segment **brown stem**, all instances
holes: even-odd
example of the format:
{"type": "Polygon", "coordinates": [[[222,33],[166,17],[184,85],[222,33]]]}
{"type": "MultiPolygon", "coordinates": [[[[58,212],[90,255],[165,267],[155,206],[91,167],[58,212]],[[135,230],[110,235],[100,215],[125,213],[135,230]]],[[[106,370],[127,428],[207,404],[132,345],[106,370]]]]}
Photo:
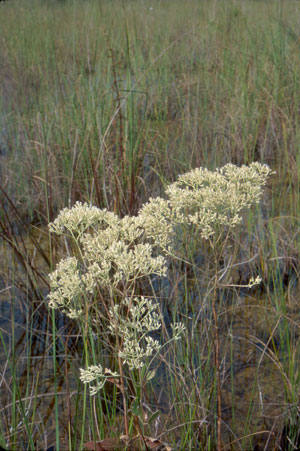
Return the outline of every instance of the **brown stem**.
{"type": "Polygon", "coordinates": [[[218,317],[216,309],[217,287],[218,280],[217,265],[216,269],[214,281],[214,286],[212,306],[214,322],[214,339],[215,361],[215,366],[217,381],[217,447],[218,451],[221,451],[222,446],[221,441],[221,435],[222,413],[221,386],[220,369],[220,346],[218,324],[218,317]]]}
{"type": "Polygon", "coordinates": [[[133,421],[134,425],[139,436],[140,443],[143,447],[144,445],[144,449],[147,450],[149,449],[146,442],[144,435],[139,423],[139,418],[135,415],[134,414],[133,421]]]}

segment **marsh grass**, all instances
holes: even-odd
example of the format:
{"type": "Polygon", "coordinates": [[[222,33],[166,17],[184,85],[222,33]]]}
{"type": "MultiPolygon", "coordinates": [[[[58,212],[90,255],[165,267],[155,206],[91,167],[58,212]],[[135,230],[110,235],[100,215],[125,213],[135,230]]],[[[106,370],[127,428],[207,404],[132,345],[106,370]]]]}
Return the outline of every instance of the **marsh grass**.
{"type": "MultiPolygon", "coordinates": [[[[121,214],[136,213],[147,199],[158,194],[181,173],[200,166],[214,168],[230,162],[240,165],[258,161],[267,163],[278,173],[268,186],[262,208],[250,215],[225,259],[247,263],[233,268],[226,284],[242,284],[258,272],[263,279],[262,286],[252,296],[235,287],[225,289],[216,306],[221,338],[222,438],[229,449],[297,448],[299,393],[299,182],[299,95],[299,4],[295,1],[237,2],[145,2],[47,1],[15,1],[0,3],[1,48],[0,53],[0,75],[1,85],[0,122],[1,238],[13,248],[2,253],[8,255],[9,266],[3,265],[1,293],[3,309],[2,318],[9,316],[13,330],[1,326],[1,388],[2,392],[0,445],[9,449],[46,449],[55,443],[56,449],[77,449],[87,441],[119,436],[123,428],[123,408],[116,385],[111,384],[96,401],[89,398],[74,376],[87,359],[96,364],[98,355],[104,355],[100,337],[96,340],[92,333],[83,338],[73,323],[49,313],[45,306],[46,278],[61,256],[57,242],[44,231],[36,235],[32,232],[31,223],[39,227],[53,220],[58,211],[80,199],[121,214]]],[[[178,449],[215,449],[217,441],[217,400],[212,337],[213,320],[205,288],[210,280],[200,258],[192,247],[186,250],[188,259],[196,257],[197,271],[184,264],[171,266],[169,284],[154,282],[154,288],[165,312],[166,331],[171,320],[185,321],[187,332],[181,343],[161,357],[157,380],[150,382],[146,409],[152,422],[145,426],[145,435],[158,437],[178,449]]]]}

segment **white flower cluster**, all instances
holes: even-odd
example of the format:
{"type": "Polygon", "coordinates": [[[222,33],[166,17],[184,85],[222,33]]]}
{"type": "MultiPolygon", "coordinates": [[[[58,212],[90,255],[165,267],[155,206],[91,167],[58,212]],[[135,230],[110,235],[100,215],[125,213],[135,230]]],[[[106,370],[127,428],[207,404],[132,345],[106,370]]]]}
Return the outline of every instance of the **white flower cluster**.
{"type": "MultiPolygon", "coordinates": [[[[195,169],[179,177],[177,181],[166,189],[167,199],[158,198],[152,199],[142,207],[137,217],[125,217],[121,219],[113,213],[78,202],[70,209],[62,210],[54,222],[49,225],[51,231],[58,234],[69,234],[75,241],[77,248],[74,256],[61,261],[50,277],[49,307],[59,309],[72,318],[79,318],[84,312],[85,301],[95,294],[97,288],[104,288],[113,306],[108,315],[110,333],[120,338],[119,357],[128,365],[130,370],[142,368],[148,359],[160,350],[161,344],[150,335],[160,328],[162,320],[157,304],[148,298],[136,296],[134,280],[154,274],[165,277],[167,269],[165,257],[157,254],[157,247],[169,253],[176,244],[176,233],[187,231],[186,237],[196,229],[202,238],[207,239],[232,228],[241,223],[243,210],[258,202],[262,195],[262,189],[271,171],[267,166],[259,163],[254,163],[249,166],[238,167],[229,164],[213,172],[202,168],[195,169]],[[124,298],[116,305],[114,295],[123,287],[124,298]]],[[[103,371],[101,365],[80,369],[80,378],[85,383],[95,383],[91,388],[91,394],[97,393],[103,386],[107,378],[119,376],[109,370],[103,371]]],[[[174,323],[172,327],[173,336],[170,340],[178,340],[185,329],[182,323],[174,323]]],[[[249,287],[259,283],[260,279],[249,280],[249,287]]],[[[153,377],[153,370],[148,378],[153,377]]]]}
{"type": "Polygon", "coordinates": [[[213,172],[204,168],[198,168],[178,177],[178,180],[169,186],[166,191],[168,199],[152,199],[140,210],[140,216],[144,221],[146,232],[157,244],[166,249],[171,246],[175,235],[176,227],[194,225],[200,232],[202,238],[207,239],[215,234],[217,230],[232,228],[241,223],[242,219],[241,212],[260,200],[262,193],[262,188],[266,183],[267,178],[271,171],[268,166],[253,162],[250,166],[239,167],[229,164],[213,172]]]}
{"type": "Polygon", "coordinates": [[[113,221],[115,216],[117,218],[113,213],[109,212],[105,209],[102,210],[94,206],[90,206],[86,203],[82,204],[79,200],[71,209],[67,208],[64,208],[53,222],[49,224],[49,229],[50,231],[59,235],[68,232],[78,235],[82,235],[89,228],[102,223],[109,223],[113,221]]]}
{"type": "Polygon", "coordinates": [[[96,394],[99,390],[103,388],[107,379],[116,378],[120,377],[117,372],[113,372],[108,369],[103,370],[102,365],[92,365],[85,369],[80,369],[80,380],[85,384],[91,384],[96,381],[96,385],[90,385],[90,395],[92,396],[96,394]]]}
{"type": "Polygon", "coordinates": [[[254,277],[251,277],[247,286],[247,288],[252,288],[254,286],[259,285],[262,281],[261,277],[259,276],[257,276],[254,280],[254,277]]]}
{"type": "Polygon", "coordinates": [[[55,221],[49,225],[51,231],[59,234],[68,232],[76,241],[78,248],[76,255],[80,256],[78,260],[74,257],[61,261],[54,272],[50,276],[50,283],[51,291],[49,295],[49,307],[54,308],[59,308],[71,318],[77,318],[83,313],[84,297],[89,298],[95,291],[96,287],[116,289],[121,282],[126,286],[137,279],[154,274],[164,276],[167,270],[165,258],[159,255],[154,256],[154,245],[146,241],[141,219],[137,217],[125,217],[121,219],[113,213],[77,202],[71,210],[65,209],[60,213],[55,221]],[[83,219],[79,219],[82,213],[83,219]],[[91,226],[92,230],[87,231],[91,226]]]}
{"type": "Polygon", "coordinates": [[[83,313],[82,304],[82,297],[84,294],[85,290],[78,268],[78,263],[75,257],[71,257],[61,261],[57,266],[57,268],[54,272],[50,274],[50,286],[51,290],[48,297],[49,303],[49,307],[56,309],[60,308],[66,315],[72,318],[78,318],[83,313]]]}
{"type": "Polygon", "coordinates": [[[112,319],[109,329],[112,334],[122,337],[123,345],[119,355],[128,365],[130,369],[141,368],[145,365],[145,359],[152,356],[154,352],[158,352],[161,347],[159,341],[152,338],[148,334],[157,330],[161,327],[161,316],[159,312],[159,305],[150,299],[142,297],[125,298],[120,305],[115,305],[113,310],[110,311],[112,319]]]}
{"type": "Polygon", "coordinates": [[[176,218],[175,214],[172,212],[169,201],[158,197],[156,198],[150,198],[148,203],[143,206],[139,213],[139,216],[143,222],[143,226],[145,230],[147,235],[154,240],[154,242],[164,249],[168,248],[173,241],[174,233],[174,226],[176,218]]]}
{"type": "Polygon", "coordinates": [[[171,328],[173,333],[173,337],[172,338],[176,341],[180,339],[185,329],[185,327],[183,323],[179,322],[177,323],[173,323],[171,324],[171,328]]]}
{"type": "Polygon", "coordinates": [[[92,294],[96,287],[117,288],[121,282],[127,286],[136,279],[154,274],[161,276],[167,275],[166,260],[160,255],[154,256],[154,244],[167,251],[173,244],[179,227],[193,227],[199,230],[202,238],[207,239],[215,234],[217,230],[231,229],[241,223],[243,210],[258,202],[262,194],[262,189],[271,171],[267,166],[259,163],[253,163],[249,166],[238,167],[229,164],[213,172],[203,168],[198,168],[180,176],[177,181],[169,186],[166,191],[168,199],[157,198],[151,199],[140,211],[138,217],[125,217],[121,219],[113,213],[77,202],[72,209],[63,209],[54,222],[49,225],[51,231],[59,234],[69,232],[77,241],[82,259],[79,264],[74,257],[61,262],[54,273],[50,275],[51,292],[49,296],[50,308],[61,308],[65,313],[74,318],[81,314],[80,298],[88,293],[92,294]]]}
{"type": "Polygon", "coordinates": [[[121,281],[127,284],[131,281],[153,274],[164,276],[167,270],[165,259],[161,256],[153,256],[153,245],[148,242],[142,242],[144,232],[140,225],[140,219],[136,218],[124,217],[95,235],[86,234],[81,241],[87,271],[85,277],[85,282],[88,290],[92,292],[97,284],[108,287],[116,287],[121,281]]]}

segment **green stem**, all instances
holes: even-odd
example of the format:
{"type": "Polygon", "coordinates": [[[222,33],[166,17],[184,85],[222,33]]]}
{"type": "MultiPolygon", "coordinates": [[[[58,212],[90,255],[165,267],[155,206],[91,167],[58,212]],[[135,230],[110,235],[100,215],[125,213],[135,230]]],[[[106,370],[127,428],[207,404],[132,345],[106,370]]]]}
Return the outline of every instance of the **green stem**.
{"type": "Polygon", "coordinates": [[[53,360],[54,382],[54,393],[55,404],[54,408],[55,414],[55,424],[56,446],[56,451],[59,451],[60,447],[59,438],[59,432],[58,401],[57,392],[58,388],[57,383],[57,372],[56,351],[56,336],[55,315],[55,311],[56,310],[52,309],[52,321],[53,343],[53,360]]]}

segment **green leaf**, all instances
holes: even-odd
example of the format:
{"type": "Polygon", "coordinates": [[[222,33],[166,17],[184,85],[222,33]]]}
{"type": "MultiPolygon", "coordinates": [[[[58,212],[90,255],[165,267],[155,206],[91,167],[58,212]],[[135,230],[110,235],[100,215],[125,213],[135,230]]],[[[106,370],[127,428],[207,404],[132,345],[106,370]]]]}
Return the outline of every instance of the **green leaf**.
{"type": "Polygon", "coordinates": [[[146,380],[147,382],[154,378],[155,374],[156,374],[156,370],[154,369],[148,372],[146,380]]]}
{"type": "Polygon", "coordinates": [[[131,410],[133,414],[134,415],[140,418],[141,416],[140,399],[138,398],[136,398],[131,405],[131,410]]]}
{"type": "Polygon", "coordinates": [[[158,409],[157,411],[152,414],[148,420],[148,424],[150,424],[159,416],[160,412],[158,409]]]}

